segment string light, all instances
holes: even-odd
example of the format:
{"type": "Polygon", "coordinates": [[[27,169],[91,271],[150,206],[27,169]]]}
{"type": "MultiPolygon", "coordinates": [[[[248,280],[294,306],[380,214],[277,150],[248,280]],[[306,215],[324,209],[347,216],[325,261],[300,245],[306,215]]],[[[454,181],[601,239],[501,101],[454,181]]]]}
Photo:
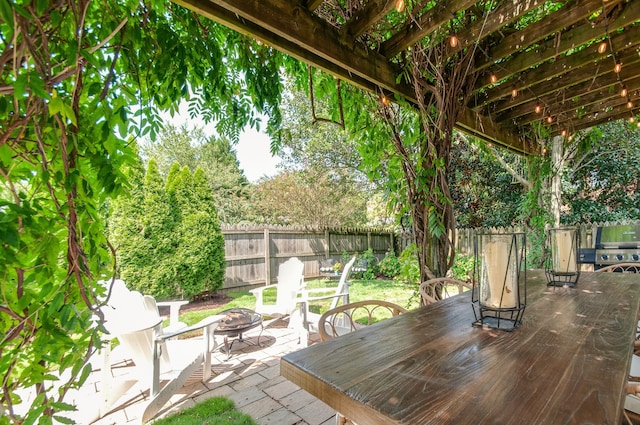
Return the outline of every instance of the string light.
{"type": "Polygon", "coordinates": [[[396,11],[399,13],[400,13],[404,10],[405,6],[405,4],[404,0],[397,0],[395,6],[396,11]]]}
{"type": "Polygon", "coordinates": [[[536,114],[540,114],[542,111],[542,106],[540,104],[536,104],[535,108],[534,109],[534,110],[536,114]]]}
{"type": "Polygon", "coordinates": [[[564,138],[567,134],[567,131],[563,129],[561,133],[561,134],[564,138]]]}
{"type": "Polygon", "coordinates": [[[622,67],[621,63],[617,62],[614,66],[614,71],[617,75],[618,74],[621,72],[622,67]]]}
{"type": "Polygon", "coordinates": [[[550,114],[547,118],[547,123],[551,124],[553,122],[553,118],[550,114]]]}
{"type": "Polygon", "coordinates": [[[495,74],[491,74],[489,78],[490,82],[493,84],[495,84],[497,81],[497,76],[495,74]]]}
{"type": "Polygon", "coordinates": [[[569,141],[573,140],[573,135],[569,135],[568,139],[569,141]]]}
{"type": "Polygon", "coordinates": [[[627,105],[628,108],[633,108],[634,105],[632,101],[630,100],[628,100],[627,105]]]}
{"type": "Polygon", "coordinates": [[[635,117],[633,115],[629,118],[629,122],[632,123],[635,121],[635,117]]]}
{"type": "Polygon", "coordinates": [[[449,42],[450,46],[454,48],[458,46],[458,38],[454,35],[452,35],[449,40],[449,42]]]}
{"type": "Polygon", "coordinates": [[[623,85],[620,93],[621,98],[622,97],[627,97],[628,93],[628,91],[626,87],[624,86],[623,85]]]}
{"type": "Polygon", "coordinates": [[[607,48],[607,43],[603,41],[603,42],[600,43],[598,47],[598,53],[603,54],[606,52],[607,48]]]}
{"type": "Polygon", "coordinates": [[[515,98],[518,94],[518,92],[516,88],[513,88],[511,92],[512,97],[515,98]]]}
{"type": "Polygon", "coordinates": [[[390,102],[390,100],[386,95],[382,95],[381,97],[381,101],[384,106],[389,106],[390,102]]]}

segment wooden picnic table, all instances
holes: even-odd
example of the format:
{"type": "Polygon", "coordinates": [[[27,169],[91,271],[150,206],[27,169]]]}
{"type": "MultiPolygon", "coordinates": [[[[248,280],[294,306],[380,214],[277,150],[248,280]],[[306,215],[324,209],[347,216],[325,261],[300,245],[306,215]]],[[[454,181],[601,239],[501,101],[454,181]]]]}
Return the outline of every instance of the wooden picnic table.
{"type": "Polygon", "coordinates": [[[640,298],[640,274],[582,272],[576,288],[547,287],[543,270],[528,270],[528,297],[522,325],[512,332],[474,327],[470,293],[464,293],[282,357],[280,366],[282,375],[358,424],[374,425],[403,424],[409,425],[428,424],[620,424],[640,298]]]}

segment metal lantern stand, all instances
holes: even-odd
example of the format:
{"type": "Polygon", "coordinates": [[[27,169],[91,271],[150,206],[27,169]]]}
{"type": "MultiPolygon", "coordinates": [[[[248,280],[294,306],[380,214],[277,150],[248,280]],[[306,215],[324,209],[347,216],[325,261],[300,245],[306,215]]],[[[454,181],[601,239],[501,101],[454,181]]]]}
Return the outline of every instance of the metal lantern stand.
{"type": "Polygon", "coordinates": [[[545,263],[545,272],[547,280],[549,286],[562,286],[575,287],[580,275],[580,270],[578,262],[579,233],[575,227],[562,227],[558,228],[552,228],[548,230],[546,242],[546,251],[550,253],[550,257],[545,263]]]}
{"type": "Polygon", "coordinates": [[[474,272],[472,302],[475,318],[474,326],[480,326],[509,331],[513,330],[521,324],[522,318],[526,305],[526,237],[524,233],[478,233],[475,238],[474,261],[474,272]]]}

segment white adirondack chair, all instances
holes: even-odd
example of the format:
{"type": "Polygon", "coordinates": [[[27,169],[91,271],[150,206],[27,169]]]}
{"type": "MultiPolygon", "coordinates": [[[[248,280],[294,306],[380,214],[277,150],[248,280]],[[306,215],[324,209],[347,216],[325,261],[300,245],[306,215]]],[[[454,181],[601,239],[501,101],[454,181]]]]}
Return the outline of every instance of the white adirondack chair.
{"type": "Polygon", "coordinates": [[[264,290],[273,286],[267,286],[251,290],[251,292],[256,298],[256,312],[273,317],[282,317],[291,315],[297,308],[297,301],[301,292],[304,287],[304,277],[303,273],[304,265],[298,258],[293,257],[279,265],[276,292],[276,304],[265,304],[263,297],[264,290]]]}
{"type": "Polygon", "coordinates": [[[337,287],[333,288],[317,288],[309,289],[303,288],[301,297],[298,301],[299,308],[302,319],[303,329],[301,336],[301,341],[304,345],[308,345],[308,337],[310,332],[318,332],[318,324],[321,314],[310,312],[310,305],[315,301],[333,299],[329,309],[335,309],[338,305],[349,303],[349,276],[357,256],[353,256],[350,261],[345,264],[337,287]],[[326,294],[332,292],[328,295],[313,295],[316,294],[326,294]]]}
{"type": "MultiPolygon", "coordinates": [[[[162,408],[170,398],[198,368],[202,367],[202,381],[206,382],[211,377],[211,353],[216,347],[214,331],[223,316],[215,315],[204,319],[197,324],[172,333],[164,333],[161,319],[154,297],[140,295],[138,291],[129,291],[122,281],[116,281],[110,298],[107,304],[102,310],[105,316],[105,326],[111,337],[117,338],[121,347],[133,361],[137,370],[137,384],[141,389],[150,389],[150,398],[142,415],[143,423],[153,418],[162,408]],[[180,339],[172,339],[178,335],[195,330],[202,330],[202,338],[180,339]]],[[[105,355],[103,374],[103,414],[119,398],[110,373],[109,346],[103,348],[105,355]]]]}

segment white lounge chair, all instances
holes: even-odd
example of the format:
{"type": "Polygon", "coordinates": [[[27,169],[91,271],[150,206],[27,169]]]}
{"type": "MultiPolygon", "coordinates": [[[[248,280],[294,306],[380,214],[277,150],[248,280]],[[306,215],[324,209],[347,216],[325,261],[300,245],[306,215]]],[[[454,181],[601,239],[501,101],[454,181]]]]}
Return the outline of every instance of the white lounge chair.
{"type": "MultiPolygon", "coordinates": [[[[137,384],[142,389],[150,389],[150,398],[142,415],[143,423],[153,418],[162,408],[170,398],[198,368],[202,366],[202,381],[206,382],[211,377],[211,353],[216,347],[214,332],[223,316],[217,315],[207,317],[197,324],[173,333],[163,333],[162,319],[159,315],[155,299],[127,289],[122,281],[116,282],[112,295],[107,304],[102,310],[105,316],[105,326],[111,337],[117,338],[121,347],[135,363],[137,384]],[[172,339],[176,336],[196,330],[202,330],[202,338],[172,339]]],[[[103,391],[104,413],[119,397],[110,374],[109,355],[109,346],[103,348],[105,355],[103,374],[103,391]]]]}
{"type": "Polygon", "coordinates": [[[276,304],[265,304],[263,298],[265,290],[274,286],[267,286],[254,289],[250,291],[256,298],[256,306],[255,311],[260,314],[275,317],[282,317],[291,315],[296,309],[296,304],[300,294],[304,286],[304,274],[303,276],[304,264],[298,258],[293,257],[279,265],[276,290],[276,304]]]}
{"type": "Polygon", "coordinates": [[[301,297],[298,303],[302,319],[303,329],[301,338],[304,345],[308,344],[308,337],[310,332],[318,332],[318,324],[321,314],[310,311],[310,305],[317,301],[331,299],[331,303],[329,309],[334,309],[340,305],[349,303],[349,276],[357,256],[353,256],[350,261],[345,264],[339,281],[337,287],[333,288],[315,288],[311,289],[303,288],[301,297]],[[316,294],[326,294],[324,295],[314,295],[316,294]],[[326,295],[329,291],[330,295],[326,295]]]}

